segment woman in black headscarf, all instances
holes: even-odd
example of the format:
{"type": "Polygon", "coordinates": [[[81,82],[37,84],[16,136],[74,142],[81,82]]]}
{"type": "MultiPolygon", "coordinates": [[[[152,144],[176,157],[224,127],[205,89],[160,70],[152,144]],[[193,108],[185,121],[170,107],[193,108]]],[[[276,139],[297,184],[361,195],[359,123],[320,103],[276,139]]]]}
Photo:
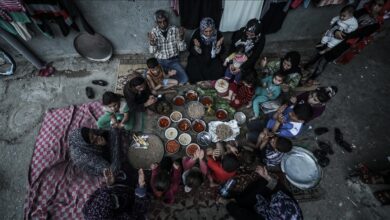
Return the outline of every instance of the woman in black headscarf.
{"type": "Polygon", "coordinates": [[[241,70],[247,70],[251,69],[254,70],[254,67],[260,56],[264,48],[265,42],[265,36],[262,32],[262,26],[261,22],[257,19],[252,19],[247,22],[246,26],[235,32],[233,34],[231,41],[231,46],[228,54],[230,54],[236,51],[236,47],[240,45],[245,45],[245,52],[249,59],[241,66],[241,70]]]}

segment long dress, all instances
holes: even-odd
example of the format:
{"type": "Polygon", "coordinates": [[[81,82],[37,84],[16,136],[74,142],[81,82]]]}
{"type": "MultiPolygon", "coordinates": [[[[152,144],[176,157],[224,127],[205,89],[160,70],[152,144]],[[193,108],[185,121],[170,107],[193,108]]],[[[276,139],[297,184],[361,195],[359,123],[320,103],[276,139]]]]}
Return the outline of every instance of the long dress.
{"type": "MultiPolygon", "coordinates": [[[[206,45],[202,42],[199,30],[196,30],[191,38],[189,50],[190,54],[188,60],[187,69],[186,69],[190,82],[193,83],[200,81],[209,80],[215,80],[223,76],[223,67],[222,63],[223,63],[221,56],[224,52],[224,46],[222,43],[220,52],[213,58],[211,56],[212,45],[206,45]],[[201,46],[201,55],[195,49],[194,43],[194,39],[196,39],[200,42],[201,46]]],[[[223,36],[219,31],[217,34],[217,41],[223,36]]]]}

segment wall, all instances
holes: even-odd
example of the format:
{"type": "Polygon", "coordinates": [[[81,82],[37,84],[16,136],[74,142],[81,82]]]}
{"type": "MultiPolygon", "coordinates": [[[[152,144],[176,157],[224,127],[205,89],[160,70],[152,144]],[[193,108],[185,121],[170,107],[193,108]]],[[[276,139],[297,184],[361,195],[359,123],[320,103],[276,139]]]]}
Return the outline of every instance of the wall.
{"type": "MultiPolygon", "coordinates": [[[[77,3],[87,20],[95,30],[103,35],[112,42],[116,54],[141,53],[147,53],[147,32],[153,27],[153,12],[159,9],[165,9],[172,13],[169,8],[169,0],[78,0],[77,3]]],[[[333,16],[337,15],[340,7],[336,6],[321,8],[301,8],[290,11],[283,26],[282,30],[275,34],[267,35],[267,45],[266,50],[274,50],[284,46],[279,45],[281,44],[298,41],[303,42],[318,40],[328,25],[330,20],[333,16]]],[[[39,33],[30,41],[25,43],[35,52],[44,59],[50,59],[58,57],[65,57],[78,55],[73,46],[73,40],[78,33],[73,31],[66,37],[62,36],[57,28],[54,30],[58,33],[55,39],[48,38],[39,33]]],[[[0,45],[13,54],[17,53],[0,41],[0,45]]],[[[172,23],[178,24],[178,18],[172,14],[171,19],[172,23]]],[[[228,42],[230,36],[228,32],[225,38],[228,42]]],[[[191,32],[187,31],[187,39],[191,32]]]]}

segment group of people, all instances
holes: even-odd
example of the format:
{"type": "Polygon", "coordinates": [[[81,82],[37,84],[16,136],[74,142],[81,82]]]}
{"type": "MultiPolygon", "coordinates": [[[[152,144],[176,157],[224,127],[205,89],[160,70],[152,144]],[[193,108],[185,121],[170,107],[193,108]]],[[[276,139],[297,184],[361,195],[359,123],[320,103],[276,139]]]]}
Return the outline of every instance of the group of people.
{"type": "MultiPolygon", "coordinates": [[[[302,75],[300,54],[296,51],[290,51],[279,60],[269,61],[266,57],[259,59],[265,43],[265,36],[262,32],[261,21],[254,19],[249,20],[246,26],[235,32],[232,37],[231,45],[227,58],[222,58],[225,54],[224,39],[211,18],[202,19],[199,29],[195,30],[189,43],[189,55],[186,69],[180,64],[179,53],[187,49],[187,45],[184,39],[184,30],[169,24],[168,16],[165,11],[160,10],[155,13],[156,25],[148,35],[150,52],[155,56],[147,60],[147,70],[144,75],[135,77],[128,81],[124,88],[124,96],[109,92],[103,94],[104,115],[100,117],[97,123],[99,129],[81,128],[72,132],[69,137],[70,157],[75,165],[90,175],[104,177],[106,184],[92,195],[84,206],[83,211],[86,219],[138,219],[145,215],[152,196],[170,204],[175,202],[175,196],[181,186],[185,192],[197,191],[201,185],[207,183],[211,187],[221,186],[225,190],[218,202],[225,205],[229,213],[236,219],[303,219],[302,213],[297,202],[276,175],[268,172],[278,171],[283,155],[292,149],[292,139],[302,133],[306,123],[318,117],[324,112],[326,104],[337,92],[337,87],[333,86],[321,87],[298,94],[294,90],[318,76],[318,68],[306,80],[302,75]],[[124,160],[121,136],[123,130],[132,131],[135,121],[139,119],[138,114],[150,109],[159,99],[155,96],[162,90],[168,91],[178,85],[212,80],[217,94],[230,100],[230,105],[237,109],[245,106],[253,109],[254,116],[247,125],[248,129],[244,146],[239,141],[219,142],[203,150],[197,150],[193,157],[185,157],[174,161],[169,157],[164,157],[162,162],[150,164],[151,174],[149,180],[145,180],[145,175],[142,169],[138,170],[138,182],[134,183],[134,178],[121,169],[124,160]],[[261,111],[260,104],[277,99],[281,105],[274,112],[266,114],[261,111]],[[229,91],[221,93],[218,86],[221,81],[227,84],[229,91]],[[260,68],[254,66],[259,60],[260,68]]],[[[378,19],[384,0],[373,0],[364,8],[356,12],[349,6],[344,7],[338,16],[332,19],[331,26],[317,46],[318,54],[304,67],[308,68],[331,53],[341,45],[345,44],[345,39],[361,39],[370,35],[361,35],[362,31],[370,27],[371,34],[379,28],[381,23],[378,19]]]]}

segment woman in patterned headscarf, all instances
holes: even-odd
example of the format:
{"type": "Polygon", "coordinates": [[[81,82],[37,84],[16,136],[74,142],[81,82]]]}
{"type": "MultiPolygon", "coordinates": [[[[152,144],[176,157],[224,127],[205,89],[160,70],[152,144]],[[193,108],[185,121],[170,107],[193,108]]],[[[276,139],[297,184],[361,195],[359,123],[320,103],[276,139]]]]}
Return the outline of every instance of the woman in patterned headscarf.
{"type": "Polygon", "coordinates": [[[264,48],[265,42],[265,34],[262,33],[262,25],[260,20],[254,18],[248,21],[245,27],[243,27],[239,30],[233,33],[231,41],[232,43],[230,49],[230,53],[229,54],[235,51],[237,46],[241,45],[245,45],[245,52],[249,59],[241,66],[241,70],[246,70],[250,69],[254,70],[254,67],[260,56],[264,48]]]}
{"type": "Polygon", "coordinates": [[[200,28],[195,31],[191,39],[189,48],[190,54],[188,58],[187,73],[189,77],[189,82],[194,83],[199,81],[210,80],[215,80],[223,76],[223,69],[222,60],[220,55],[223,54],[224,47],[223,46],[223,37],[221,33],[215,28],[215,24],[213,19],[206,17],[200,23],[200,28]]]}

